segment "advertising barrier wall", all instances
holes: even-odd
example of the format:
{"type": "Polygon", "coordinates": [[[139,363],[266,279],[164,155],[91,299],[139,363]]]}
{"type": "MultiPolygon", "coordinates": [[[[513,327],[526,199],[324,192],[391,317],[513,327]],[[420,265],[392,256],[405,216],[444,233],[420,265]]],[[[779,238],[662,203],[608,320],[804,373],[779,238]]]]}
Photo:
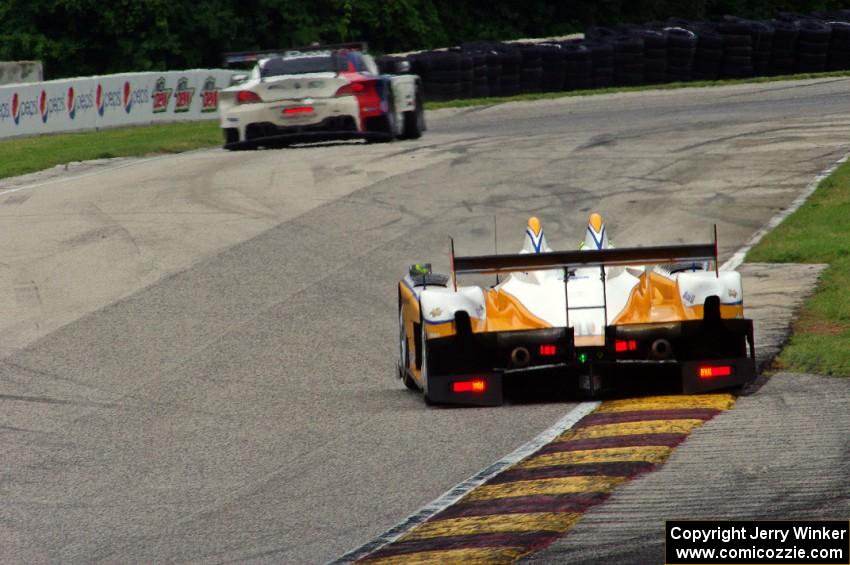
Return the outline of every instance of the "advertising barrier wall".
{"type": "Polygon", "coordinates": [[[0,138],[58,132],[88,130],[106,127],[147,124],[172,121],[193,121],[217,118],[218,91],[227,86],[233,71],[217,69],[197,69],[184,71],[133,73],[70,79],[16,85],[0,86],[0,138]]]}

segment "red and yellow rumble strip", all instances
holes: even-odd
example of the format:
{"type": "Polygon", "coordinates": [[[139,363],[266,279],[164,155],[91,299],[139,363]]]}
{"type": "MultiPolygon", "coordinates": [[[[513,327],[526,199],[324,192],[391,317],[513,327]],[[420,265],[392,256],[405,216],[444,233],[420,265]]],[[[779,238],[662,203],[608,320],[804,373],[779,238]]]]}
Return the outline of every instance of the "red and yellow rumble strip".
{"type": "Polygon", "coordinates": [[[676,445],[684,441],[690,432],[734,404],[734,396],[727,394],[647,397],[604,402],[598,409],[532,455],[471,491],[461,500],[413,528],[397,540],[384,546],[357,562],[372,565],[500,564],[514,563],[522,557],[547,546],[570,530],[587,509],[604,501],[616,486],[663,463],[676,445]]]}

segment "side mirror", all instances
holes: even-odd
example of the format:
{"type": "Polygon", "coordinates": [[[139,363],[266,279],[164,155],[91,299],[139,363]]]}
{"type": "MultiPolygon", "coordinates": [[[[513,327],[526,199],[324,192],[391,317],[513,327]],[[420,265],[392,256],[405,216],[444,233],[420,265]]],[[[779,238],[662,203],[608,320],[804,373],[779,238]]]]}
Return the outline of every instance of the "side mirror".
{"type": "Polygon", "coordinates": [[[248,74],[241,73],[232,75],[230,79],[229,86],[232,86],[240,84],[248,80],[249,76],[248,74]]]}
{"type": "Polygon", "coordinates": [[[432,273],[431,263],[417,263],[409,266],[409,275],[413,278],[426,276],[432,273]]]}
{"type": "Polygon", "coordinates": [[[403,61],[398,61],[395,65],[395,72],[399,74],[405,74],[410,72],[411,67],[410,62],[406,60],[401,60],[403,61]]]}

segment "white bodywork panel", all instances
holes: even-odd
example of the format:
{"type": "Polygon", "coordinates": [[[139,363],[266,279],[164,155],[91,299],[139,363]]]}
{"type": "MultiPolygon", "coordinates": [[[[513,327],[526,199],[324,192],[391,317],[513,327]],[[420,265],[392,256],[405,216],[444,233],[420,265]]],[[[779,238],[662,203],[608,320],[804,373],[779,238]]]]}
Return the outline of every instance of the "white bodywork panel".
{"type": "MultiPolygon", "coordinates": [[[[357,131],[364,131],[364,124],[361,118],[358,100],[355,96],[336,96],[336,92],[343,86],[352,82],[343,74],[329,72],[283,75],[261,78],[258,64],[252,70],[247,81],[220,91],[219,96],[220,127],[225,128],[236,128],[239,132],[239,140],[245,140],[245,128],[251,123],[270,123],[281,127],[318,125],[328,118],[339,116],[350,116],[357,126],[357,131]],[[236,97],[238,92],[247,90],[258,94],[263,102],[237,104],[236,97]],[[286,108],[310,106],[314,111],[307,113],[285,113],[286,108]]],[[[400,135],[405,112],[416,110],[419,76],[407,74],[387,76],[394,103],[397,129],[400,135]]],[[[373,58],[366,53],[362,57],[366,70],[359,74],[366,79],[380,79],[380,74],[373,58]]]]}

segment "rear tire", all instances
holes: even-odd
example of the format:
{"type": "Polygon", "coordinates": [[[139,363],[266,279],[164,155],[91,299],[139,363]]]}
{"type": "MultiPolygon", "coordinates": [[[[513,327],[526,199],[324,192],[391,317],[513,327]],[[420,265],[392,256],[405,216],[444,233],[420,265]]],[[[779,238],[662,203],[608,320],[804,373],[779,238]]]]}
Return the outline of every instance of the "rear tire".
{"type": "Polygon", "coordinates": [[[420,376],[423,387],[422,388],[424,395],[424,401],[426,405],[433,406],[434,404],[428,393],[428,371],[427,362],[428,358],[427,353],[427,346],[426,348],[427,341],[424,323],[423,324],[421,335],[421,357],[420,376]]]}
{"type": "Polygon", "coordinates": [[[378,124],[374,131],[382,134],[369,141],[374,143],[388,143],[393,141],[397,136],[397,130],[398,126],[396,117],[394,100],[391,95],[389,100],[387,112],[381,117],[373,118],[378,124]]]}
{"type": "Polygon", "coordinates": [[[408,341],[404,326],[404,320],[402,311],[400,307],[399,312],[400,338],[400,358],[398,367],[399,377],[407,389],[417,391],[421,390],[415,380],[411,377],[408,371],[410,364],[410,359],[408,341]]]}
{"type": "Polygon", "coordinates": [[[424,110],[420,94],[417,91],[415,106],[413,111],[404,112],[403,119],[404,117],[403,132],[399,139],[417,139],[421,137],[422,133],[425,129],[425,121],[424,110]]]}

